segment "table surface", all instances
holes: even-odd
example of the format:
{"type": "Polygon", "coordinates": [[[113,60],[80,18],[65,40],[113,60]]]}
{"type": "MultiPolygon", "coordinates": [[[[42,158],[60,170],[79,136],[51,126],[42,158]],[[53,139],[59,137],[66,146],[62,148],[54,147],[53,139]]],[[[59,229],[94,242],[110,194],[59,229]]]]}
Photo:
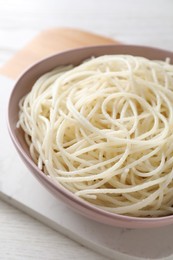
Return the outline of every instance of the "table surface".
{"type": "MultiPolygon", "coordinates": [[[[85,1],[77,0],[43,0],[32,0],[28,1],[16,0],[0,0],[0,65],[4,64],[9,58],[40,31],[52,27],[73,27],[97,33],[120,40],[125,43],[155,46],[173,51],[173,0],[128,0],[106,0],[89,0],[85,1]]],[[[71,240],[59,233],[54,231],[40,223],[34,219],[1,201],[0,202],[0,259],[6,260],[7,259],[48,259],[52,260],[57,259],[78,259],[103,260],[105,258],[71,240]]]]}

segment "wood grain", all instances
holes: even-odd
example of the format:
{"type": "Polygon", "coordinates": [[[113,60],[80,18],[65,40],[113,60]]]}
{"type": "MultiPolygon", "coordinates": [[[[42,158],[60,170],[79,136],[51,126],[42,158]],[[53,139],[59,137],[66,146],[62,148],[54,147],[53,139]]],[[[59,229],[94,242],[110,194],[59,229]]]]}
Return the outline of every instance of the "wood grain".
{"type": "Polygon", "coordinates": [[[14,56],[0,69],[0,73],[13,79],[16,79],[27,67],[41,59],[48,56],[53,54],[59,52],[69,49],[86,46],[93,45],[114,44],[119,42],[102,36],[79,30],[75,29],[63,28],[53,28],[55,29],[50,29],[42,32],[37,36],[21,50],[14,56]]]}

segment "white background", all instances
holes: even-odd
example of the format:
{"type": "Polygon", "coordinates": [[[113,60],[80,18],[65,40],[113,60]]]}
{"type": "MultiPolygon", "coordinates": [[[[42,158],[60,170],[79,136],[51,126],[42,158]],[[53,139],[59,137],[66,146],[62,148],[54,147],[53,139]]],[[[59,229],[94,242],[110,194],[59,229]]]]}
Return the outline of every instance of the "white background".
{"type": "MultiPolygon", "coordinates": [[[[35,0],[0,0],[0,66],[18,50],[40,31],[52,27],[73,27],[90,31],[114,38],[126,43],[155,46],[173,51],[173,0],[167,0],[99,0],[35,0]]],[[[0,259],[4,260],[9,259],[17,260],[24,259],[46,259],[50,260],[59,259],[65,260],[70,259],[78,259],[103,260],[105,258],[81,246],[60,234],[43,225],[37,221],[6,204],[0,200],[0,259]]]]}

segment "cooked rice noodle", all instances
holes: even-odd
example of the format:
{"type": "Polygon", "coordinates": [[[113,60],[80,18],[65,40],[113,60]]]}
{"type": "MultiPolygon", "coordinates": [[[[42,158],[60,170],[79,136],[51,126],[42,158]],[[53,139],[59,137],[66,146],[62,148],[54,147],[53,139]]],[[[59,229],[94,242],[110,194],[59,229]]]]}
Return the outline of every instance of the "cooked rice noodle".
{"type": "Polygon", "coordinates": [[[18,126],[24,130],[26,139],[33,159],[38,166],[46,175],[83,199],[104,210],[115,213],[141,217],[155,217],[167,215],[173,212],[173,118],[173,66],[167,61],[152,61],[145,58],[126,55],[110,55],[89,59],[77,67],[69,66],[59,67],[39,78],[35,83],[30,92],[20,102],[20,109],[18,126]]]}

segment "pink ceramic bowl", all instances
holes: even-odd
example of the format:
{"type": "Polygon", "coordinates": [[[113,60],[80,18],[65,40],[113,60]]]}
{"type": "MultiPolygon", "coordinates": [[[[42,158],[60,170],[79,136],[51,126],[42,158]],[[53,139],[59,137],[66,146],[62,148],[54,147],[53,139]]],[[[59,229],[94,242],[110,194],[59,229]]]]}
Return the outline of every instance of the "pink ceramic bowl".
{"type": "Polygon", "coordinates": [[[87,47],[68,51],[56,54],[40,61],[32,66],[22,74],[17,81],[11,94],[10,101],[9,99],[8,122],[9,132],[16,149],[26,165],[37,179],[56,197],[61,199],[70,207],[81,214],[96,221],[111,225],[130,228],[142,228],[157,227],[167,225],[173,223],[173,215],[156,218],[141,218],[125,216],[111,213],[102,210],[76,196],[62,186],[54,183],[41,171],[39,170],[37,166],[33,161],[29,153],[29,150],[24,138],[23,132],[15,127],[18,120],[18,115],[19,109],[18,104],[20,99],[31,90],[31,87],[38,77],[47,72],[60,65],[66,65],[71,64],[78,65],[84,60],[89,58],[92,56],[98,56],[108,54],[128,54],[142,56],[151,59],[165,60],[169,56],[173,64],[173,53],[171,52],[153,48],[138,46],[116,45],[106,45],[102,46],[87,47]]]}

